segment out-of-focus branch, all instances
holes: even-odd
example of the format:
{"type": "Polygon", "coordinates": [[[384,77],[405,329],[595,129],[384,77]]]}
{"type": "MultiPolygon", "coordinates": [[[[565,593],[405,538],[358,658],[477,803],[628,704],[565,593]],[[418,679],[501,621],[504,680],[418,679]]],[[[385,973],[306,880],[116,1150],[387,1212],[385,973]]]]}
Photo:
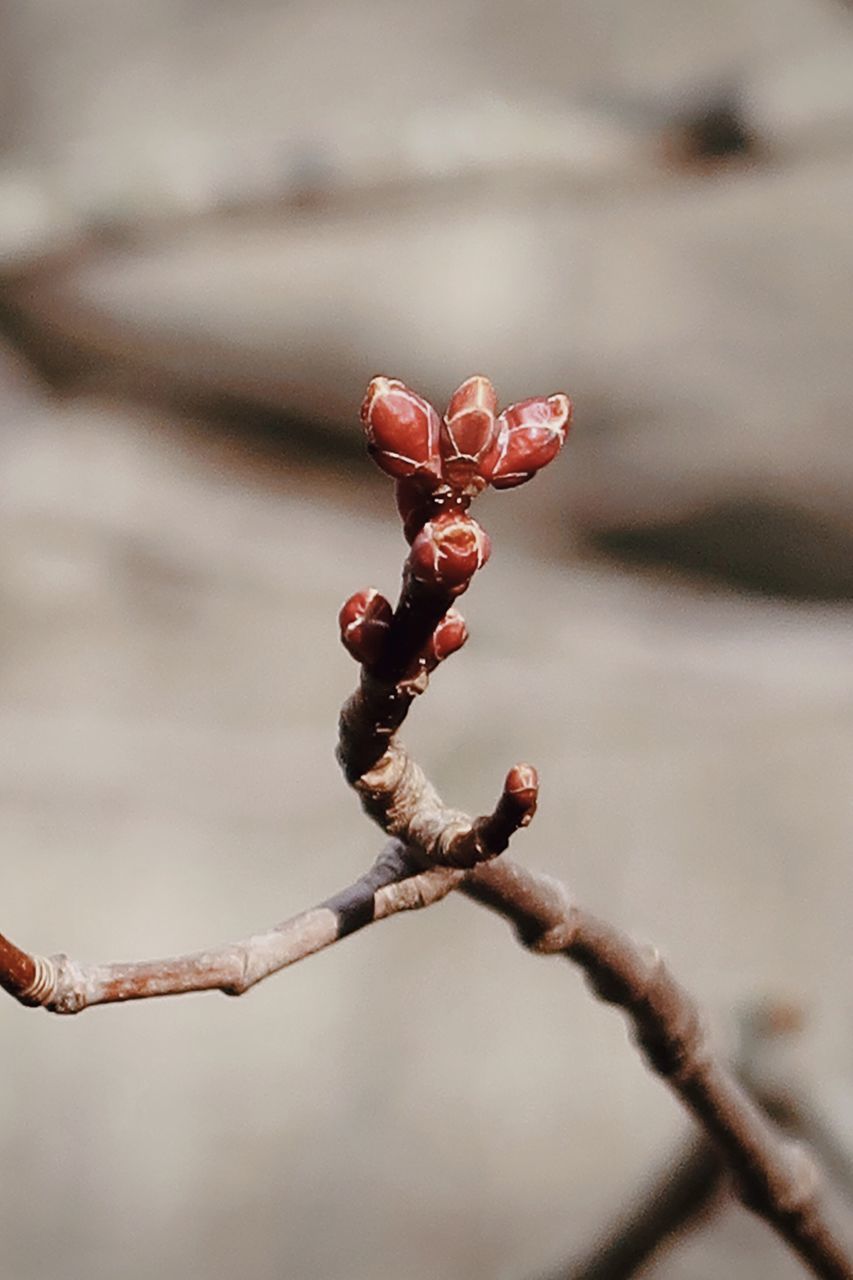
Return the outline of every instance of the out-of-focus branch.
{"type": "MultiPolygon", "coordinates": [[[[680,1149],[667,1162],[665,1172],[644,1183],[632,1203],[580,1259],[555,1268],[551,1274],[555,1280],[628,1280],[656,1253],[725,1202],[727,1186],[724,1165],[717,1150],[704,1137],[680,1149]]],[[[803,1010],[790,1000],[763,1000],[748,1005],[738,1019],[738,1050],[733,1067],[742,1083],[768,1116],[790,1134],[809,1143],[844,1185],[853,1190],[850,1156],[837,1136],[837,1124],[814,1122],[818,1097],[824,1103],[826,1089],[815,1088],[815,1081],[805,1081],[790,1055],[791,1040],[798,1040],[804,1019],[803,1010]]]]}
{"type": "Polygon", "coordinates": [[[664,1173],[642,1189],[641,1197],[580,1260],[549,1272],[548,1280],[627,1280],[640,1270],[666,1241],[710,1211],[723,1193],[723,1160],[708,1141],[700,1138],[678,1153],[670,1160],[664,1173]]]}

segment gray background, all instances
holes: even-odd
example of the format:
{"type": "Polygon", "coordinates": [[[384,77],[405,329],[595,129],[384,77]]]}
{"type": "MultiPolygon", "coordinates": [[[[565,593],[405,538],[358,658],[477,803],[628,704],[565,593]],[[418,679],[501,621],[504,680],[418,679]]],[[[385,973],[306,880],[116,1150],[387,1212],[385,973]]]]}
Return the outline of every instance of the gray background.
{"type": "MultiPolygon", "coordinates": [[[[474,368],[492,374],[503,400],[565,387],[577,401],[577,424],[563,459],[526,489],[482,499],[480,514],[496,540],[492,562],[462,604],[473,636],[415,709],[406,736],[451,802],[481,811],[515,758],[541,766],[542,809],[516,856],[561,876],[588,905],[661,947],[730,1043],[743,1002],[781,995],[808,1010],[803,1056],[840,1135],[853,1142],[850,969],[853,670],[851,635],[853,15],[830,3],[314,4],[58,3],[0,4],[0,837],[4,853],[2,929],[25,946],[98,960],[165,954],[242,935],[322,899],[362,871],[378,845],[333,762],[336,713],[356,674],[335,635],[340,600],[368,583],[393,595],[403,550],[388,486],[360,453],[356,409],[367,378],[382,369],[441,399],[474,368]],[[750,147],[731,159],[696,155],[693,126],[721,103],[736,114],[750,147]]],[[[500,924],[453,899],[425,914],[380,925],[233,1002],[210,994],[59,1019],[0,1004],[0,1239],[8,1280],[97,1280],[101,1277],[533,1277],[574,1255],[671,1154],[687,1121],[640,1063],[617,1016],[593,1002],[575,973],[523,955],[500,924]]],[[[761,1226],[731,1207],[649,1267],[654,1277],[794,1277],[801,1272],[761,1226]]]]}

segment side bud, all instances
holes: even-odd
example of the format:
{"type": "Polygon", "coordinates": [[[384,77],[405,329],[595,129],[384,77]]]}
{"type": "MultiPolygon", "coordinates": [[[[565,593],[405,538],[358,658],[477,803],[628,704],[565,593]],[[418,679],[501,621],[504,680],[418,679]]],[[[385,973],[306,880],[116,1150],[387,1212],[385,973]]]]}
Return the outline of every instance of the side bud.
{"type": "Polygon", "coordinates": [[[377,663],[382,654],[392,617],[392,609],[388,600],[372,587],[354,594],[343,605],[339,614],[339,621],[342,643],[349,653],[361,664],[369,667],[377,663]]]}
{"type": "Polygon", "coordinates": [[[441,466],[439,452],[440,421],[437,412],[430,404],[397,380],[377,376],[369,384],[361,411],[369,452],[381,469],[395,478],[417,476],[422,479],[426,487],[436,487],[441,481],[441,466]]]}
{"type": "Polygon", "coordinates": [[[423,653],[423,658],[428,671],[433,671],[439,663],[463,647],[468,638],[467,626],[461,614],[456,609],[450,608],[436,627],[423,653]]]}
{"type": "Polygon", "coordinates": [[[440,447],[444,478],[453,489],[474,496],[485,488],[497,455],[497,400],[494,388],[488,378],[476,374],[464,382],[453,394],[440,433],[440,447]]]}
{"type": "Polygon", "coordinates": [[[547,398],[532,398],[508,407],[498,418],[498,454],[491,473],[490,482],[497,489],[510,488],[524,483],[556,456],[564,442],[571,422],[572,404],[568,397],[561,393],[547,398]]]}
{"type": "Polygon", "coordinates": [[[452,594],[459,594],[466,589],[474,573],[487,562],[491,550],[489,537],[478,523],[466,513],[453,511],[440,514],[426,523],[413,541],[408,563],[413,578],[427,585],[447,590],[452,594]]]}

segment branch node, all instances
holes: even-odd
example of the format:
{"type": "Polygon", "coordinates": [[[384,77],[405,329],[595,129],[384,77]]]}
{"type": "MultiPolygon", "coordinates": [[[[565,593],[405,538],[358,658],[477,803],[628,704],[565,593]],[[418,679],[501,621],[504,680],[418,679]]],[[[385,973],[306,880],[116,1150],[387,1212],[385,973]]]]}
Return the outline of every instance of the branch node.
{"type": "Polygon", "coordinates": [[[31,959],[34,967],[34,974],[28,986],[22,990],[17,997],[21,1003],[31,1007],[37,1007],[50,1004],[56,990],[58,981],[58,970],[53,958],[44,957],[39,955],[33,955],[31,959]]]}
{"type": "Polygon", "coordinates": [[[523,945],[534,954],[551,955],[569,951],[577,933],[577,910],[564,884],[555,878],[542,876],[542,887],[548,895],[549,907],[552,911],[553,924],[537,921],[537,927],[518,925],[516,932],[523,945]]]}
{"type": "Polygon", "coordinates": [[[85,973],[77,963],[65,954],[57,954],[48,958],[55,972],[55,984],[48,998],[41,1002],[49,1011],[61,1014],[75,1014],[87,1007],[86,984],[85,973]]]}

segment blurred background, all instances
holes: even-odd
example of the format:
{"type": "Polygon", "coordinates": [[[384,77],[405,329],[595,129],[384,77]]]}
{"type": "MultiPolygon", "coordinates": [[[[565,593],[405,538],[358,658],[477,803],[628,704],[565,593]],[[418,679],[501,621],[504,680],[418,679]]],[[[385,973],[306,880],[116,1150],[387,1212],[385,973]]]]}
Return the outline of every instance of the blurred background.
{"type": "MultiPolygon", "coordinates": [[[[733,1047],[745,1005],[781,999],[802,1011],[796,1071],[842,1147],[853,1152],[851,969],[853,698],[853,11],[840,0],[453,0],[294,0],[0,1],[0,839],[5,852],[0,928],[28,948],[103,961],[166,954],[241,936],[317,902],[358,876],[379,845],[333,761],[336,715],[356,672],[337,642],[336,609],[349,592],[372,583],[392,596],[404,550],[389,485],[364,457],[356,410],[369,377],[387,372],[442,403],[470,372],[489,373],[504,401],[566,389],[576,401],[576,424],[562,460],[527,487],[480,501],[494,559],[463,604],[473,638],[414,710],[406,735],[451,803],[482,811],[511,761],[527,758],[541,766],[543,804],[515,855],[564,878],[587,904],[663,950],[733,1047]]],[[[211,995],[92,1012],[64,1021],[1,1003],[0,1226],[5,1280],[442,1278],[580,1276],[598,1234],[672,1162],[689,1124],[628,1043],[620,1017],[591,1000],[575,972],[522,954],[501,925],[460,900],[376,927],[233,1002],[211,995]]],[[[648,1263],[646,1276],[783,1278],[802,1274],[765,1229],[727,1204],[648,1263]]]]}

